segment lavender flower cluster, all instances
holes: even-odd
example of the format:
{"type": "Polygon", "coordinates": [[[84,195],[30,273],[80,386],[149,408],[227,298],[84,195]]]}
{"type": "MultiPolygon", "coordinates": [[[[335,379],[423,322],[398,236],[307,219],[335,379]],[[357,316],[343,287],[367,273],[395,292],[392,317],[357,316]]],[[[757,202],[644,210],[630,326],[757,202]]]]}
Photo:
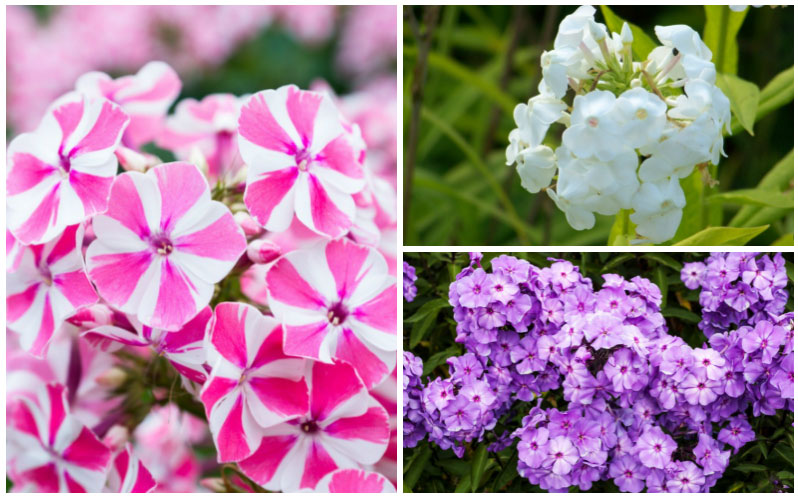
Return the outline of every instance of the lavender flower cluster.
{"type": "MultiPolygon", "coordinates": [[[[731,255],[714,254],[701,266],[687,264],[682,274],[692,278],[693,269],[741,266],[759,272],[738,282],[758,291],[754,311],[711,334],[709,343],[694,349],[681,338],[670,335],[660,309],[662,297],[658,287],[645,278],[606,274],[599,290],[569,262],[555,259],[549,268],[541,268],[505,254],[492,260],[490,274],[481,267],[479,254],[472,254],[470,263],[451,284],[449,296],[457,326],[456,341],[463,344],[466,354],[448,359],[450,377],[423,381],[421,360],[408,351],[404,356],[404,447],[413,447],[424,438],[462,457],[467,442],[484,439],[500,419],[511,424],[515,409],[531,409],[516,430],[491,437],[490,450],[498,451],[517,441],[519,474],[546,490],[557,491],[576,485],[587,491],[595,481],[612,479],[622,492],[708,491],[725,472],[730,456],[755,437],[745,412],[752,406],[754,415],[773,414],[780,409],[794,411],[793,354],[793,313],[784,313],[786,298],[786,274],[781,256],[729,260],[731,255]],[[559,408],[541,409],[542,393],[561,390],[565,403],[559,408]],[[774,298],[764,299],[765,286],[774,298]],[[764,285],[757,277],[776,283],[764,285]]],[[[705,320],[713,319],[709,313],[728,312],[721,305],[705,311],[705,320]]],[[[698,284],[710,278],[707,269],[695,277],[698,284]]],[[[719,288],[714,276],[706,291],[719,288]]],[[[739,276],[729,277],[727,268],[726,284],[732,284],[739,276]]]]}

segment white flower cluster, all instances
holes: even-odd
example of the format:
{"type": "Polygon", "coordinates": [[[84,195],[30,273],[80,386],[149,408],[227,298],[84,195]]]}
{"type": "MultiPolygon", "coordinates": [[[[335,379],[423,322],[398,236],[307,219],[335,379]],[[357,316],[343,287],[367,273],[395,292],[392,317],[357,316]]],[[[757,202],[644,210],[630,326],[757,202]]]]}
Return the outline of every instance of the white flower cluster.
{"type": "Polygon", "coordinates": [[[730,102],[715,84],[715,70],[711,52],[695,31],[685,25],[657,26],[655,32],[662,45],[652,50],[645,61],[632,61],[632,31],[625,23],[621,32],[608,34],[606,26],[594,20],[595,8],[584,5],[562,20],[552,50],[543,53],[541,59],[543,78],[538,88],[540,94],[515,107],[514,118],[517,128],[510,132],[506,164],[516,166],[524,188],[535,194],[543,188],[565,214],[570,225],[579,230],[593,228],[596,214],[613,215],[624,209],[633,210],[630,217],[642,241],[661,243],[673,237],[680,223],[686,200],[678,179],[689,176],[697,164],[717,164],[722,153],[724,128],[730,131],[730,102]],[[555,123],[566,125],[561,145],[554,150],[543,143],[550,126],[555,123]],[[575,92],[571,108],[563,99],[569,88],[575,92]],[[556,191],[548,186],[556,174],[556,191]]]}

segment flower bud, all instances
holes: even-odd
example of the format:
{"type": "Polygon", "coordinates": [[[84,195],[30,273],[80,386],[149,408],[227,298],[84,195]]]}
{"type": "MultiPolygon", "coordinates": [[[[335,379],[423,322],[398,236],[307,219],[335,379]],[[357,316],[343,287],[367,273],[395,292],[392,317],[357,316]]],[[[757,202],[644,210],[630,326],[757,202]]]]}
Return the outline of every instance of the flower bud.
{"type": "Polygon", "coordinates": [[[67,320],[72,324],[81,328],[88,329],[92,329],[101,326],[112,325],[113,317],[113,311],[107,305],[98,303],[80,309],[72,316],[67,320]]]}
{"type": "Polygon", "coordinates": [[[103,373],[97,376],[96,381],[98,384],[106,388],[113,389],[122,385],[127,378],[127,373],[123,370],[116,367],[112,367],[103,373]]]}
{"type": "Polygon", "coordinates": [[[606,32],[600,24],[593,21],[588,23],[592,38],[598,42],[603,41],[606,37],[606,32]]]}
{"type": "Polygon", "coordinates": [[[126,427],[116,424],[115,423],[107,432],[102,441],[105,445],[113,451],[117,451],[122,449],[128,441],[130,437],[130,433],[126,427]]]}
{"type": "Polygon", "coordinates": [[[631,44],[633,41],[633,35],[629,26],[625,21],[621,30],[621,40],[623,44],[631,44]]]}
{"type": "Polygon", "coordinates": [[[122,168],[128,171],[146,172],[150,168],[163,162],[157,156],[137,151],[123,146],[119,146],[115,153],[122,168]]]}
{"type": "Polygon", "coordinates": [[[245,236],[250,237],[256,236],[262,234],[263,230],[254,220],[247,212],[244,211],[234,212],[233,216],[236,223],[241,227],[244,232],[245,236]]]}
{"type": "Polygon", "coordinates": [[[271,262],[280,256],[282,251],[279,245],[271,241],[262,239],[257,239],[250,243],[247,249],[247,255],[251,261],[257,264],[263,264],[271,262]]]}

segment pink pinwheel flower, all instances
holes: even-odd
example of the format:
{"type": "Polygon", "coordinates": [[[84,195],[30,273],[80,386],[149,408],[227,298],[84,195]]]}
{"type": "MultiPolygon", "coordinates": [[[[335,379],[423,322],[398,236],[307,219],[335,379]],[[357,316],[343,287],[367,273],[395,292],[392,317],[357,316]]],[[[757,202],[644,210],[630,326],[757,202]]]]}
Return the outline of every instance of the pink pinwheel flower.
{"type": "Polygon", "coordinates": [[[216,306],[208,337],[208,361],[213,368],[200,396],[205,408],[218,453],[218,462],[239,461],[249,456],[256,449],[262,435],[262,430],[305,414],[308,408],[308,389],[304,379],[305,359],[287,357],[283,352],[282,328],[275,318],[264,316],[255,308],[246,304],[223,302],[216,306]]]}
{"type": "Polygon", "coordinates": [[[9,145],[7,155],[7,214],[8,226],[15,237],[24,244],[36,244],[46,242],[54,238],[70,225],[76,224],[107,208],[108,195],[117,167],[117,161],[114,152],[129,121],[127,114],[118,106],[104,99],[90,98],[73,92],[63,96],[52,105],[35,131],[17,136],[9,145]]]}
{"type": "Polygon", "coordinates": [[[324,94],[301,90],[291,85],[256,93],[243,108],[239,121],[239,151],[248,168],[248,174],[244,202],[256,221],[271,231],[283,231],[288,228],[295,214],[301,222],[319,234],[333,238],[346,234],[355,219],[355,205],[352,195],[363,189],[365,183],[361,150],[355,143],[356,139],[349,133],[330,97],[324,94]]]}
{"type": "Polygon", "coordinates": [[[375,386],[392,371],[396,360],[396,307],[397,291],[395,279],[389,275],[386,261],[376,250],[357,245],[349,240],[342,239],[314,246],[310,249],[293,251],[279,259],[267,273],[266,280],[269,293],[269,307],[285,328],[285,353],[330,363],[337,359],[351,364],[368,388],[375,386]]]}
{"type": "Polygon", "coordinates": [[[86,254],[89,276],[103,298],[111,305],[124,313],[134,314],[143,325],[170,331],[178,330],[210,302],[214,284],[226,276],[246,249],[246,239],[226,205],[211,200],[208,184],[195,165],[177,162],[159,165],[146,173],[128,172],[119,176],[112,185],[108,212],[93,219],[93,227],[97,239],[91,243],[86,254]]]}
{"type": "Polygon", "coordinates": [[[167,119],[164,131],[157,139],[158,145],[173,152],[181,160],[190,160],[194,150],[199,151],[208,163],[207,177],[213,185],[217,180],[230,181],[243,166],[243,162],[238,151],[237,138],[238,119],[242,102],[236,96],[228,94],[211,94],[199,101],[192,99],[183,100],[178,104],[174,114],[167,119]]]}
{"type": "Polygon", "coordinates": [[[132,330],[110,325],[96,327],[82,334],[90,343],[100,346],[103,350],[112,351],[118,350],[124,345],[136,347],[151,347],[155,354],[164,356],[182,376],[201,384],[206,380],[206,371],[204,367],[206,356],[204,345],[205,333],[212,314],[210,307],[206,307],[179,330],[170,332],[141,324],[133,315],[128,317],[132,330]]]}
{"type": "Polygon", "coordinates": [[[156,61],[144,65],[136,75],[125,76],[115,79],[101,72],[92,72],[85,74],[78,79],[76,85],[76,91],[95,97],[102,97],[119,104],[130,117],[130,125],[125,132],[123,143],[127,146],[136,148],[154,139],[160,131],[167,111],[179,94],[182,85],[176,72],[167,63],[156,61]]]}
{"type": "Polygon", "coordinates": [[[96,303],[98,298],[85,273],[82,252],[83,229],[78,224],[69,227],[56,239],[42,245],[31,245],[24,248],[17,269],[7,275],[7,327],[20,335],[20,344],[24,350],[38,357],[43,356],[54,333],[63,322],[78,309],[96,303]]]}
{"type": "Polygon", "coordinates": [[[379,473],[370,472],[360,469],[342,469],[330,473],[320,480],[314,492],[321,493],[395,493],[396,490],[389,480],[379,473]]]}
{"type": "Polygon", "coordinates": [[[130,444],[126,444],[125,448],[118,453],[114,459],[109,472],[105,492],[122,493],[149,493],[155,489],[156,483],[151,474],[139,459],[134,453],[130,444]]]}
{"type": "Polygon", "coordinates": [[[260,445],[250,457],[240,462],[239,466],[245,474],[267,489],[291,492],[301,489],[314,489],[325,475],[337,469],[355,468],[376,463],[385,452],[390,432],[387,413],[377,400],[370,396],[353,369],[344,363],[327,364],[319,362],[308,362],[306,377],[310,390],[310,407],[304,416],[264,430],[260,445]]]}
{"type": "Polygon", "coordinates": [[[39,392],[35,401],[25,397],[12,401],[8,407],[7,418],[8,425],[7,442],[8,471],[11,479],[20,490],[40,492],[100,492],[105,482],[107,469],[111,458],[111,452],[94,434],[71,415],[67,404],[65,387],[57,384],[46,384],[39,392]]]}

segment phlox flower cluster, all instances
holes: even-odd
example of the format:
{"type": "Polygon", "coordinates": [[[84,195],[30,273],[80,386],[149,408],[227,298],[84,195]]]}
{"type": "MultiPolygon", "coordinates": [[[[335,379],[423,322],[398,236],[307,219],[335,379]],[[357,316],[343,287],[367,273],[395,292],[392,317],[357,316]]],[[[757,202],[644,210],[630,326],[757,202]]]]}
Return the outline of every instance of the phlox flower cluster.
{"type": "Polygon", "coordinates": [[[333,42],[336,67],[344,74],[362,82],[384,72],[395,57],[396,27],[396,9],[390,6],[354,6],[347,9],[332,5],[257,5],[247,6],[225,5],[182,6],[166,5],[134,6],[106,5],[73,5],[49,8],[43,21],[30,7],[12,6],[7,7],[8,24],[7,45],[13,62],[8,64],[8,121],[18,132],[34,128],[49,103],[70,88],[78,76],[96,68],[117,73],[131,72],[150,60],[164,60],[182,73],[195,74],[218,67],[243,43],[254,38],[264,29],[281,30],[299,42],[312,46],[333,42]]]}
{"type": "Polygon", "coordinates": [[[406,262],[403,262],[403,291],[404,299],[408,302],[412,302],[417,294],[417,290],[415,286],[415,282],[417,279],[415,268],[406,262]]]}
{"type": "Polygon", "coordinates": [[[94,71],[78,78],[75,90],[55,100],[36,129],[13,138],[8,148],[7,253],[8,405],[7,472],[15,490],[47,492],[199,491],[199,476],[226,463],[237,469],[234,477],[204,479],[200,485],[213,491],[331,491],[395,491],[396,332],[395,197],[384,192],[394,190],[395,155],[373,115],[380,113],[371,94],[336,95],[289,85],[244,96],[220,94],[178,102],[174,115],[166,115],[182,89],[178,74],[165,62],[149,62],[136,74],[115,78],[94,71]],[[141,148],[153,141],[182,160],[165,164],[141,148]],[[215,461],[199,461],[194,445],[215,446],[215,461]],[[259,295],[247,303],[240,286],[259,295]]]}
{"type": "MultiPolygon", "coordinates": [[[[457,325],[457,342],[463,344],[465,354],[449,358],[449,377],[423,379],[423,362],[408,351],[404,357],[404,445],[411,448],[424,438],[463,457],[466,442],[487,440],[495,452],[515,442],[518,452],[518,473],[548,491],[562,491],[573,485],[587,491],[599,480],[612,480],[624,492],[705,492],[711,489],[727,468],[730,456],[755,438],[747,416],[773,415],[779,410],[794,411],[793,348],[793,313],[784,313],[786,297],[763,312],[747,315],[745,323],[734,323],[711,335],[709,341],[696,349],[670,333],[660,310],[662,296],[658,287],[639,275],[629,280],[615,274],[605,274],[600,289],[568,261],[554,260],[544,269],[505,254],[492,260],[490,273],[481,267],[479,255],[472,255],[470,265],[462,270],[450,287],[450,300],[457,325]],[[558,407],[542,408],[543,399],[556,395],[558,407]],[[511,429],[503,433],[492,433],[497,421],[511,429]],[[512,423],[523,411],[528,413],[517,426],[512,423]]],[[[760,257],[748,256],[745,265],[755,269],[770,264],[784,264],[780,254],[760,257]]],[[[712,254],[706,265],[729,260],[741,264],[735,254],[712,254]]],[[[684,274],[691,275],[699,263],[687,263],[684,274]]]]}
{"type": "Polygon", "coordinates": [[[662,45],[652,50],[642,62],[633,60],[631,29],[625,23],[620,33],[609,33],[605,25],[594,21],[595,8],[583,5],[562,20],[552,48],[541,55],[542,80],[538,88],[539,94],[515,107],[514,118],[517,128],[511,131],[506,155],[508,165],[516,165],[523,187],[533,194],[543,189],[565,214],[570,225],[577,230],[591,229],[595,222],[595,214],[612,215],[628,210],[640,241],[660,243],[671,239],[679,226],[686,201],[679,180],[689,176],[697,165],[709,182],[708,164],[717,165],[723,148],[723,133],[730,130],[730,102],[715,84],[716,73],[711,53],[698,34],[686,25],[658,26],[654,30],[662,45]],[[556,123],[565,125],[561,145],[553,149],[545,142],[549,128],[556,123]],[[564,99],[569,89],[575,94],[568,104],[564,99]],[[549,185],[556,174],[556,185],[549,185]]]}

